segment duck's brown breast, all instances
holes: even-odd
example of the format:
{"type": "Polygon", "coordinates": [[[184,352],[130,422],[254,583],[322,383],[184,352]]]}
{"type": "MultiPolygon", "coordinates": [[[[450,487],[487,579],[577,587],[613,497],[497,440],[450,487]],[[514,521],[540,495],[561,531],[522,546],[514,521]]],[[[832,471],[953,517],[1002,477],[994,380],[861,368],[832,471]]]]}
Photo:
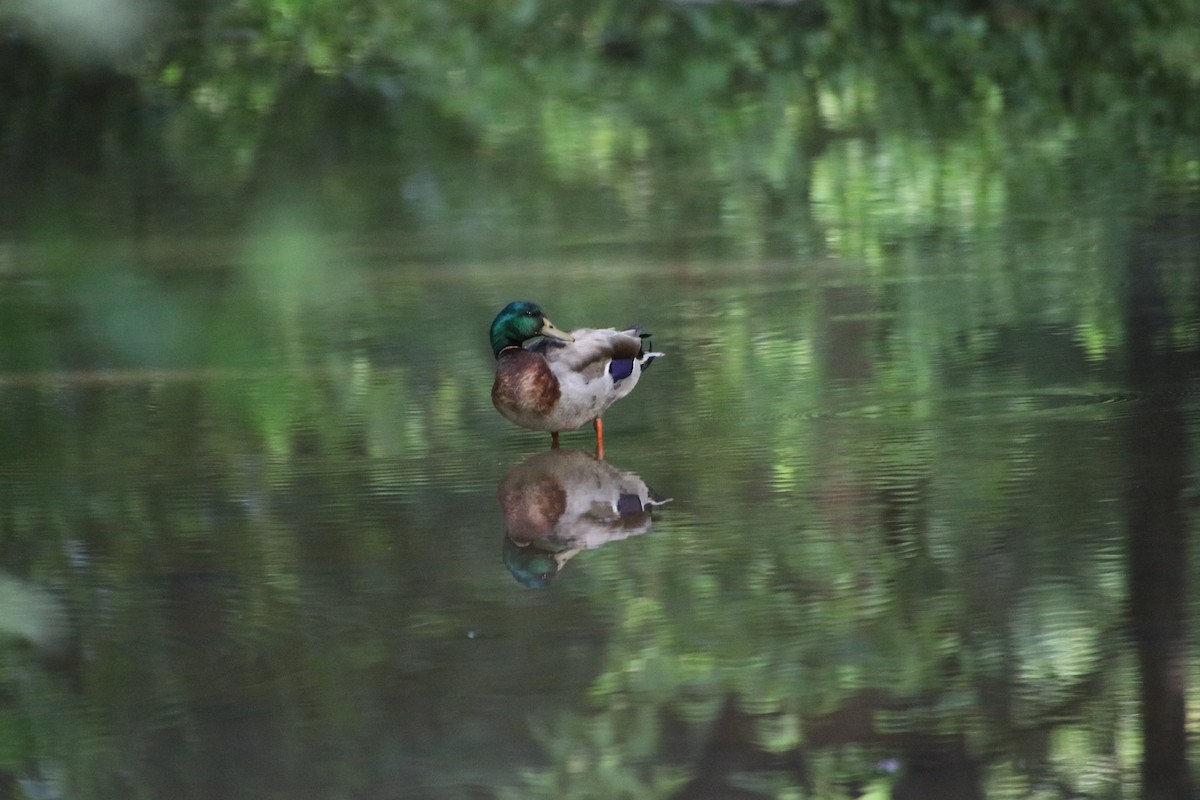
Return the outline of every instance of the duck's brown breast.
{"type": "Polygon", "coordinates": [[[497,492],[505,518],[507,536],[517,543],[525,546],[534,540],[551,537],[567,506],[567,493],[560,481],[550,474],[536,474],[531,476],[519,473],[503,480],[497,492]]]}
{"type": "Polygon", "coordinates": [[[503,352],[499,357],[492,392],[493,403],[498,410],[529,414],[549,414],[556,406],[562,393],[558,381],[541,355],[520,349],[503,352]]]}

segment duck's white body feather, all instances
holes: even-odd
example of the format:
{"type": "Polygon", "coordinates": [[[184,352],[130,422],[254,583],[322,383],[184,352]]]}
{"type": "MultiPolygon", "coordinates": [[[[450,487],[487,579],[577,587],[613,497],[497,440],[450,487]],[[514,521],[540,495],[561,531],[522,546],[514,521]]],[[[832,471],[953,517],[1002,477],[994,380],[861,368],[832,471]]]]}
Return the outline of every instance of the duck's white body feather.
{"type": "Polygon", "coordinates": [[[626,330],[582,328],[571,332],[573,343],[544,338],[535,340],[525,348],[542,355],[559,385],[560,395],[553,408],[546,413],[499,407],[502,414],[517,424],[530,429],[554,432],[576,429],[600,417],[610,405],[630,393],[637,384],[645,366],[663,353],[641,351],[642,340],[636,327],[626,330]],[[614,378],[611,366],[614,358],[632,361],[632,368],[625,377],[614,378]]]}

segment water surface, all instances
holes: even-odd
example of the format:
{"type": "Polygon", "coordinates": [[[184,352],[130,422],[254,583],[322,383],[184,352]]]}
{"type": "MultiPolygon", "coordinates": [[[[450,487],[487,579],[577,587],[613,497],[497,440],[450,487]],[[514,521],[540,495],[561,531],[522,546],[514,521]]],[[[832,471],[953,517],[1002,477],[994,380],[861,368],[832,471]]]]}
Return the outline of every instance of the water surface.
{"type": "Polygon", "coordinates": [[[285,226],[259,238],[194,246],[92,242],[87,253],[104,271],[47,277],[36,246],[18,249],[3,306],[14,338],[0,381],[3,422],[4,593],[5,773],[27,796],[314,797],[1021,797],[1063,784],[1089,796],[1117,797],[1138,784],[1142,725],[1178,712],[1185,687],[1171,682],[1187,632],[1185,492],[1195,418],[1190,351],[1171,344],[1170,267],[1200,254],[1194,235],[1156,235],[1164,259],[1133,263],[1106,277],[1119,294],[1094,302],[1059,284],[1071,264],[1006,257],[1036,243],[982,234],[963,249],[917,240],[874,262],[837,256],[749,259],[698,246],[666,258],[635,242],[565,247],[525,259],[423,261],[419,254],[285,226]],[[606,417],[606,461],[594,459],[590,430],[567,434],[555,454],[546,435],[516,429],[491,410],[487,323],[507,300],[536,298],[561,327],[643,323],[666,354],[606,417]],[[543,529],[520,523],[550,507],[543,529]],[[1119,325],[1088,322],[1114,307],[1119,325]],[[545,534],[532,566],[524,544],[545,534]],[[1032,299],[998,311],[1010,291],[1032,299]]]}
{"type": "Polygon", "coordinates": [[[38,1],[0,15],[0,798],[243,798],[955,800],[1039,798],[1182,800],[1191,796],[1196,601],[1192,586],[1200,301],[1200,167],[1194,3],[1129,0],[1076,10],[1038,2],[976,3],[919,14],[913,2],[502,4],[484,14],[475,4],[187,3],[150,20],[141,4],[109,0],[90,18],[38,1]],[[547,435],[516,429],[491,409],[490,319],[511,299],[537,300],[560,327],[644,325],[664,356],[605,418],[606,459],[596,459],[589,430],[567,433],[555,452],[547,435]]]}

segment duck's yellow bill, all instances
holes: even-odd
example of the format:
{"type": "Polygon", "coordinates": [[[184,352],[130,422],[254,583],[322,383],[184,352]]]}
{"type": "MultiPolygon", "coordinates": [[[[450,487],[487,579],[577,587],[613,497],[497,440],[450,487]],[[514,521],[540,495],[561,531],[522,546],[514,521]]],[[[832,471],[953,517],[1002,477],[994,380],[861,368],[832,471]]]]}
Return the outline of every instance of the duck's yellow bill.
{"type": "Polygon", "coordinates": [[[539,332],[541,335],[567,342],[573,342],[574,338],[570,334],[563,331],[553,325],[549,319],[544,319],[542,328],[539,332]]]}

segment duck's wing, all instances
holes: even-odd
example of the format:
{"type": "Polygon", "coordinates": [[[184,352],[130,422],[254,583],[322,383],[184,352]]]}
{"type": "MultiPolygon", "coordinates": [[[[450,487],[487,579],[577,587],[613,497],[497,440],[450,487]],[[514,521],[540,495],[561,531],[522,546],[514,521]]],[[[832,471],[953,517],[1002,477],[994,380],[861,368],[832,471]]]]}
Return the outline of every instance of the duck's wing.
{"type": "Polygon", "coordinates": [[[541,351],[552,368],[563,369],[582,374],[590,378],[599,378],[607,367],[615,382],[631,374],[633,363],[647,355],[643,349],[643,335],[639,327],[620,331],[613,329],[591,329],[583,328],[571,332],[574,341],[569,343],[547,340],[541,346],[541,351]]]}

